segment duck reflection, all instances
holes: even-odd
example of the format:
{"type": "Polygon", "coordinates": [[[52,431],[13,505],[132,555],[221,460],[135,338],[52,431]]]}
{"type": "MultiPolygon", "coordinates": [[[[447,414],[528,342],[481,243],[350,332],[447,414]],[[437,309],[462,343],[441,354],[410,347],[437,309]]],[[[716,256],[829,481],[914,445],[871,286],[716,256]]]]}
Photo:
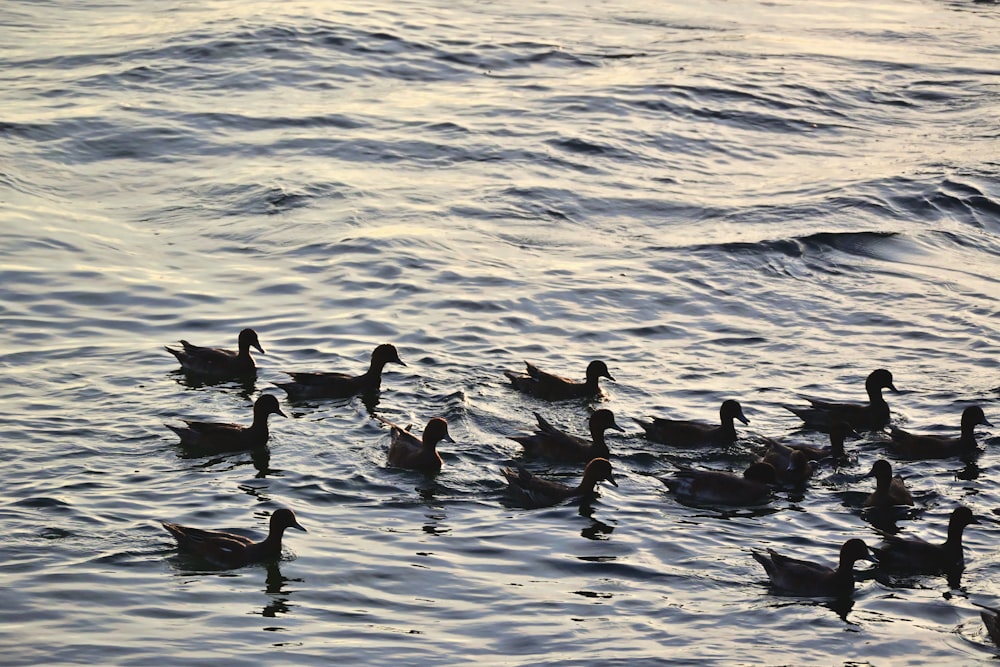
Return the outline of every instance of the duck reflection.
{"type": "Polygon", "coordinates": [[[256,394],[256,375],[253,374],[236,378],[215,378],[194,373],[189,373],[182,370],[175,370],[168,373],[179,385],[192,390],[198,390],[210,387],[219,389],[235,395],[246,401],[252,401],[252,397],[256,394]]]}
{"type": "Polygon", "coordinates": [[[267,565],[267,574],[265,582],[265,593],[271,596],[271,602],[262,608],[260,614],[265,617],[274,618],[290,611],[289,601],[291,593],[285,589],[288,582],[301,582],[301,579],[291,579],[282,575],[278,561],[267,565]]]}

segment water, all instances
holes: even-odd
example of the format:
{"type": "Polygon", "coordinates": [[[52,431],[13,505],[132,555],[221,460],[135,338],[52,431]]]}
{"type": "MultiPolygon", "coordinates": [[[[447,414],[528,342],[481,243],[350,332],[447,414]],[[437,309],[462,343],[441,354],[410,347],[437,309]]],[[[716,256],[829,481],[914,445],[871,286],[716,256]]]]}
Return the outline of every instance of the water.
{"type": "MultiPolygon", "coordinates": [[[[967,571],[954,589],[941,577],[888,578],[866,570],[850,604],[774,595],[749,549],[769,547],[831,563],[844,539],[878,537],[856,508],[872,481],[859,479],[886,450],[877,437],[849,443],[855,462],[837,471],[825,467],[803,492],[779,492],[768,506],[726,512],[681,505],[657,481],[678,461],[735,469],[753,459],[758,434],[813,440],[781,406],[802,393],[862,399],[864,375],[877,366],[892,369],[902,394],[890,397],[895,422],[910,429],[954,432],[963,406],[979,402],[995,425],[1000,418],[997,341],[1000,239],[998,9],[994,2],[810,3],[434,3],[419,0],[397,4],[7,2],[0,11],[0,61],[6,74],[0,111],[2,433],[7,462],[2,504],[0,639],[6,664],[359,664],[649,664],[653,663],[886,664],[989,663],[997,658],[972,602],[998,605],[996,429],[979,428],[984,453],[972,461],[899,462],[920,505],[901,530],[940,541],[950,509],[964,503],[984,518],[966,532],[967,571]],[[520,457],[509,436],[530,428],[534,412],[581,432],[591,403],[543,403],[510,391],[501,373],[528,361],[579,378],[591,358],[605,358],[615,378],[604,401],[627,431],[610,437],[619,489],[605,485],[595,503],[528,511],[507,506],[498,467],[520,457]],[[281,563],[220,572],[179,554],[157,520],[263,533],[270,510],[291,506],[310,532],[289,534],[281,563]],[[270,456],[187,457],[163,423],[185,418],[249,422],[251,400],[263,391],[280,395],[290,419],[273,418],[270,456]],[[278,388],[286,370],[362,370],[373,346],[395,342],[407,367],[389,366],[377,406],[356,399],[288,404],[278,388]],[[266,350],[255,385],[190,383],[162,347],[178,339],[230,347],[243,326],[256,327],[266,350]],[[646,441],[631,418],[655,415],[711,419],[727,397],[740,399],[751,422],[734,449],[674,452],[646,441]],[[445,469],[434,479],[384,466],[387,435],[370,411],[405,425],[444,415],[458,444],[442,446],[445,469]]],[[[578,469],[553,465],[549,473],[575,479],[578,469]]]]}

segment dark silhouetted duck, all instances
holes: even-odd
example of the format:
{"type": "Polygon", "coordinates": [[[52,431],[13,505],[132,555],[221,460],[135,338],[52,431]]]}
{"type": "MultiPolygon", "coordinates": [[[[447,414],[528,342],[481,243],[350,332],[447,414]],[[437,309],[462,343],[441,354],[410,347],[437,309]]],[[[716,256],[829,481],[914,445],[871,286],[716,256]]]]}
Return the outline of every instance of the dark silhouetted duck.
{"type": "Polygon", "coordinates": [[[520,391],[546,400],[558,400],[596,396],[600,394],[599,378],[603,377],[614,380],[609,371],[604,361],[594,360],[587,366],[585,382],[579,382],[544,371],[529,362],[525,362],[527,373],[520,373],[509,371],[503,371],[513,386],[520,391]]]}
{"type": "Polygon", "coordinates": [[[962,536],[966,526],[978,522],[969,508],[961,506],[953,510],[948,525],[946,541],[942,544],[933,544],[919,538],[904,538],[897,535],[884,534],[885,545],[872,549],[878,560],[880,567],[914,573],[934,574],[939,573],[950,573],[963,569],[964,563],[962,536]]]}
{"type": "Polygon", "coordinates": [[[876,490],[869,495],[864,504],[865,507],[880,507],[884,508],[901,505],[914,505],[913,499],[901,476],[893,477],[891,464],[887,461],[879,459],[874,463],[870,472],[865,477],[874,477],[876,481],[876,490]]]}
{"type": "Polygon", "coordinates": [[[708,505],[751,505],[765,502],[771,494],[772,487],[776,482],[775,470],[770,463],[758,462],[748,467],[741,476],[729,472],[713,470],[698,470],[683,468],[672,476],[660,479],[680,499],[708,505]]]}
{"type": "Polygon", "coordinates": [[[388,463],[392,466],[422,471],[426,473],[437,473],[442,466],[442,460],[436,448],[439,441],[455,442],[448,432],[448,423],[444,418],[436,417],[429,420],[420,439],[409,431],[389,422],[381,420],[390,426],[390,444],[388,452],[388,463]]]}
{"type": "Polygon", "coordinates": [[[623,430],[615,421],[613,414],[610,410],[600,409],[591,414],[588,421],[592,441],[566,433],[549,423],[539,413],[534,413],[538,424],[536,431],[532,435],[507,436],[522,445],[527,455],[543,457],[554,461],[571,462],[588,462],[595,458],[609,458],[610,453],[603,433],[608,429],[623,430]]]}
{"type": "Polygon", "coordinates": [[[238,335],[238,351],[192,345],[185,340],[181,340],[182,350],[165,346],[166,350],[175,356],[185,371],[194,374],[218,377],[244,376],[254,374],[256,370],[255,362],[250,353],[250,346],[261,352],[265,353],[259,342],[257,333],[253,329],[245,328],[238,335]]]}
{"type": "Polygon", "coordinates": [[[762,438],[764,442],[772,449],[781,453],[786,457],[790,457],[793,450],[801,451],[810,461],[821,461],[827,459],[832,459],[836,461],[844,461],[848,458],[844,446],[846,436],[861,437],[845,422],[839,421],[832,424],[829,430],[830,445],[820,446],[797,443],[790,443],[786,444],[770,438],[762,438]]]}
{"type": "Polygon", "coordinates": [[[837,421],[844,421],[857,430],[876,430],[884,428],[889,423],[890,413],[889,407],[882,395],[882,389],[886,389],[899,393],[893,383],[892,373],[884,369],[877,369],[868,375],[865,386],[870,401],[866,404],[833,402],[807,397],[802,397],[810,402],[811,407],[796,407],[785,405],[784,407],[801,418],[807,427],[823,431],[829,430],[831,425],[837,421]]]}
{"type": "Polygon", "coordinates": [[[868,546],[860,538],[847,540],[841,547],[838,567],[835,569],[824,565],[782,555],[769,548],[766,553],[753,552],[753,556],[764,568],[774,586],[785,593],[802,596],[814,596],[847,597],[853,593],[854,585],[853,565],[857,560],[871,560],[868,546]]]}
{"type": "Polygon", "coordinates": [[[899,456],[910,459],[937,459],[963,455],[975,451],[977,447],[974,430],[977,425],[992,426],[979,406],[969,406],[963,411],[961,421],[961,435],[957,437],[915,434],[892,426],[890,430],[891,439],[889,443],[890,449],[899,456]]]}
{"type": "Polygon", "coordinates": [[[298,522],[292,510],[283,508],[277,510],[271,515],[268,536],[262,541],[256,542],[245,536],[220,531],[206,530],[181,525],[169,522],[161,522],[163,526],[176,540],[179,548],[193,553],[218,566],[226,568],[237,568],[252,563],[274,561],[280,557],[281,553],[283,532],[287,528],[295,528],[304,532],[307,531],[298,522]]]}
{"type": "Polygon", "coordinates": [[[683,447],[705,445],[721,445],[735,443],[737,436],[734,424],[734,418],[748,425],[749,421],[744,415],[739,401],[730,399],[723,402],[720,408],[720,425],[715,425],[700,421],[674,420],[663,418],[655,418],[651,421],[635,420],[645,431],[647,439],[659,443],[683,447]]]}
{"type": "Polygon", "coordinates": [[[807,456],[800,450],[794,449],[787,453],[771,447],[763,458],[763,462],[768,463],[774,468],[778,483],[785,485],[797,485],[802,484],[812,477],[815,469],[815,462],[809,460],[807,456]]]}
{"type": "Polygon", "coordinates": [[[399,357],[397,349],[391,344],[383,344],[376,347],[372,353],[369,369],[363,374],[354,376],[338,372],[286,372],[294,381],[289,383],[280,383],[276,385],[286,391],[291,398],[345,398],[359,394],[379,391],[382,372],[387,363],[396,363],[406,366],[399,357]]]}
{"type": "Polygon", "coordinates": [[[547,507],[571,498],[593,495],[597,483],[605,480],[617,487],[618,485],[612,473],[612,466],[606,458],[596,458],[589,461],[584,471],[581,483],[574,487],[559,482],[541,478],[528,471],[521,464],[516,464],[516,469],[505,467],[500,469],[509,484],[508,492],[519,505],[529,508],[547,507]]]}
{"type": "Polygon", "coordinates": [[[286,417],[280,408],[277,397],[269,394],[262,394],[253,405],[253,421],[250,426],[228,423],[205,422],[184,420],[186,427],[166,425],[180,437],[181,444],[203,450],[220,452],[231,451],[239,451],[264,447],[269,440],[268,419],[269,415],[276,414],[286,417]]]}

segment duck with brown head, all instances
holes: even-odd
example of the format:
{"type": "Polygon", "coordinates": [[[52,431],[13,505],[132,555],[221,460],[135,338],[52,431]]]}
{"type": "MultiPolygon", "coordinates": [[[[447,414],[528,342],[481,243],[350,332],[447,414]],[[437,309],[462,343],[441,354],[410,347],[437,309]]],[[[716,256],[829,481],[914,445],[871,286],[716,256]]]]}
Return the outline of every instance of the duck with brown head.
{"type": "Polygon", "coordinates": [[[441,469],[443,461],[436,448],[440,441],[454,442],[448,431],[448,423],[444,418],[436,417],[429,420],[420,439],[409,431],[380,418],[386,424],[390,427],[390,444],[388,452],[388,462],[391,466],[421,471],[428,474],[437,472],[441,469]]]}

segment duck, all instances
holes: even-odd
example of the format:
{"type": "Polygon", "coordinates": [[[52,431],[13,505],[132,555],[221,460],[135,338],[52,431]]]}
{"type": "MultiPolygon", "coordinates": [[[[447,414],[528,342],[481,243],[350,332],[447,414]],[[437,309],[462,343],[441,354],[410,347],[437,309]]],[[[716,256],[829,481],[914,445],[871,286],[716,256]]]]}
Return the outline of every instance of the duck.
{"type": "Polygon", "coordinates": [[[884,545],[872,548],[881,567],[913,573],[927,574],[948,573],[959,571],[964,568],[964,558],[962,542],[963,531],[967,525],[979,523],[970,508],[959,505],[951,514],[948,525],[946,541],[942,544],[933,544],[917,537],[905,538],[887,533],[883,533],[884,545]]]}
{"type": "Polygon", "coordinates": [[[598,482],[607,481],[617,488],[618,485],[613,475],[611,463],[605,458],[594,458],[588,462],[584,470],[582,480],[578,486],[570,486],[559,482],[538,477],[517,462],[514,468],[504,467],[500,469],[508,484],[508,492],[517,503],[527,508],[535,508],[552,506],[567,499],[592,495],[598,482]]]}
{"type": "Polygon", "coordinates": [[[256,366],[249,349],[253,347],[263,354],[265,353],[259,341],[257,332],[250,328],[245,328],[239,334],[237,352],[220,348],[205,347],[194,345],[185,340],[180,340],[181,349],[164,346],[166,350],[175,356],[185,372],[201,375],[220,377],[247,376],[256,373],[256,366]]]}
{"type": "Polygon", "coordinates": [[[736,418],[744,424],[749,424],[749,420],[744,415],[740,402],[729,398],[720,405],[720,424],[716,425],[701,421],[683,420],[674,420],[663,418],[655,418],[651,421],[645,421],[635,418],[633,419],[645,430],[647,439],[658,443],[683,447],[693,446],[733,444],[738,437],[733,422],[736,418]]]}
{"type": "Polygon", "coordinates": [[[802,596],[847,597],[852,596],[854,585],[853,565],[859,560],[871,560],[869,548],[863,540],[856,538],[848,539],[841,547],[838,566],[834,568],[822,564],[790,557],[781,554],[772,549],[767,549],[765,553],[753,550],[752,555],[764,568],[772,584],[778,589],[786,593],[802,596]]]}
{"type": "Polygon", "coordinates": [[[668,478],[660,478],[670,491],[681,499],[709,505],[751,505],[763,503],[770,497],[773,486],[777,482],[775,468],[769,463],[757,462],[752,464],[740,475],[725,471],[713,470],[697,470],[684,467],[668,478]]]}
{"type": "Polygon", "coordinates": [[[603,377],[615,381],[605,362],[600,360],[592,360],[587,367],[584,381],[580,382],[553,374],[542,370],[530,362],[525,362],[527,373],[504,371],[504,375],[508,378],[515,389],[541,399],[554,400],[594,397],[601,394],[599,379],[603,377]]]}
{"type": "Polygon", "coordinates": [[[827,459],[832,459],[838,462],[844,461],[848,458],[845,450],[844,443],[847,436],[860,437],[858,433],[847,423],[843,421],[836,421],[831,424],[829,431],[830,444],[825,446],[812,445],[801,443],[791,443],[787,444],[771,438],[762,438],[763,442],[771,449],[783,453],[786,457],[790,457],[793,450],[801,451],[809,461],[821,461],[827,459]]]}
{"type": "Polygon", "coordinates": [[[867,498],[864,503],[864,507],[885,508],[902,505],[914,505],[913,499],[902,478],[898,475],[894,477],[891,463],[881,458],[874,463],[869,473],[863,477],[868,478],[874,477],[876,481],[876,489],[867,498]]]}
{"type": "Polygon", "coordinates": [[[174,538],[181,549],[194,553],[217,566],[229,569],[242,567],[252,563],[276,561],[281,555],[283,533],[288,527],[307,532],[300,524],[291,509],[282,508],[273,512],[270,518],[268,535],[263,541],[255,542],[250,538],[240,535],[221,531],[201,529],[164,521],[160,523],[174,538]]]}
{"type": "Polygon", "coordinates": [[[217,452],[240,451],[265,447],[269,439],[268,418],[270,414],[277,414],[283,417],[288,417],[281,409],[277,398],[270,394],[262,394],[254,403],[252,424],[248,426],[237,424],[183,420],[187,426],[182,427],[164,424],[180,437],[181,444],[198,449],[217,452]]]}
{"type": "Polygon", "coordinates": [[[977,425],[991,426],[980,406],[968,406],[962,412],[960,436],[956,437],[937,435],[911,433],[897,427],[891,427],[888,446],[894,453],[904,458],[913,460],[922,459],[938,459],[964,455],[975,451],[977,447],[974,430],[977,425]]]}
{"type": "Polygon", "coordinates": [[[771,464],[776,472],[777,481],[784,485],[800,485],[812,477],[815,469],[815,462],[809,460],[805,453],[797,449],[793,449],[787,454],[779,450],[772,448],[765,455],[761,461],[771,464]]]}
{"type": "Polygon", "coordinates": [[[824,431],[828,430],[834,421],[846,421],[854,430],[880,430],[888,424],[890,417],[890,409],[882,394],[883,388],[898,393],[894,385],[891,372],[885,369],[876,369],[868,375],[865,385],[870,402],[864,404],[856,403],[836,402],[802,396],[810,403],[810,407],[783,406],[803,420],[806,427],[824,431]]]}
{"type": "Polygon", "coordinates": [[[440,441],[455,442],[449,433],[447,420],[438,416],[429,420],[420,439],[409,431],[382,419],[390,428],[390,444],[388,452],[388,464],[395,467],[421,471],[427,473],[436,473],[442,468],[443,460],[435,448],[440,441]]]}
{"type": "Polygon", "coordinates": [[[521,444],[529,456],[540,456],[554,461],[584,463],[596,458],[610,458],[610,453],[603,434],[607,429],[624,430],[616,423],[612,410],[600,409],[592,413],[588,420],[592,441],[566,433],[549,423],[538,413],[533,413],[539,426],[532,435],[507,436],[512,440],[521,444]]]}
{"type": "Polygon", "coordinates": [[[276,383],[282,389],[292,398],[347,398],[355,395],[376,392],[380,389],[382,371],[387,363],[395,363],[406,366],[400,358],[396,347],[391,344],[380,344],[373,350],[369,368],[364,374],[354,376],[339,372],[286,372],[294,381],[286,383],[276,383]]]}

